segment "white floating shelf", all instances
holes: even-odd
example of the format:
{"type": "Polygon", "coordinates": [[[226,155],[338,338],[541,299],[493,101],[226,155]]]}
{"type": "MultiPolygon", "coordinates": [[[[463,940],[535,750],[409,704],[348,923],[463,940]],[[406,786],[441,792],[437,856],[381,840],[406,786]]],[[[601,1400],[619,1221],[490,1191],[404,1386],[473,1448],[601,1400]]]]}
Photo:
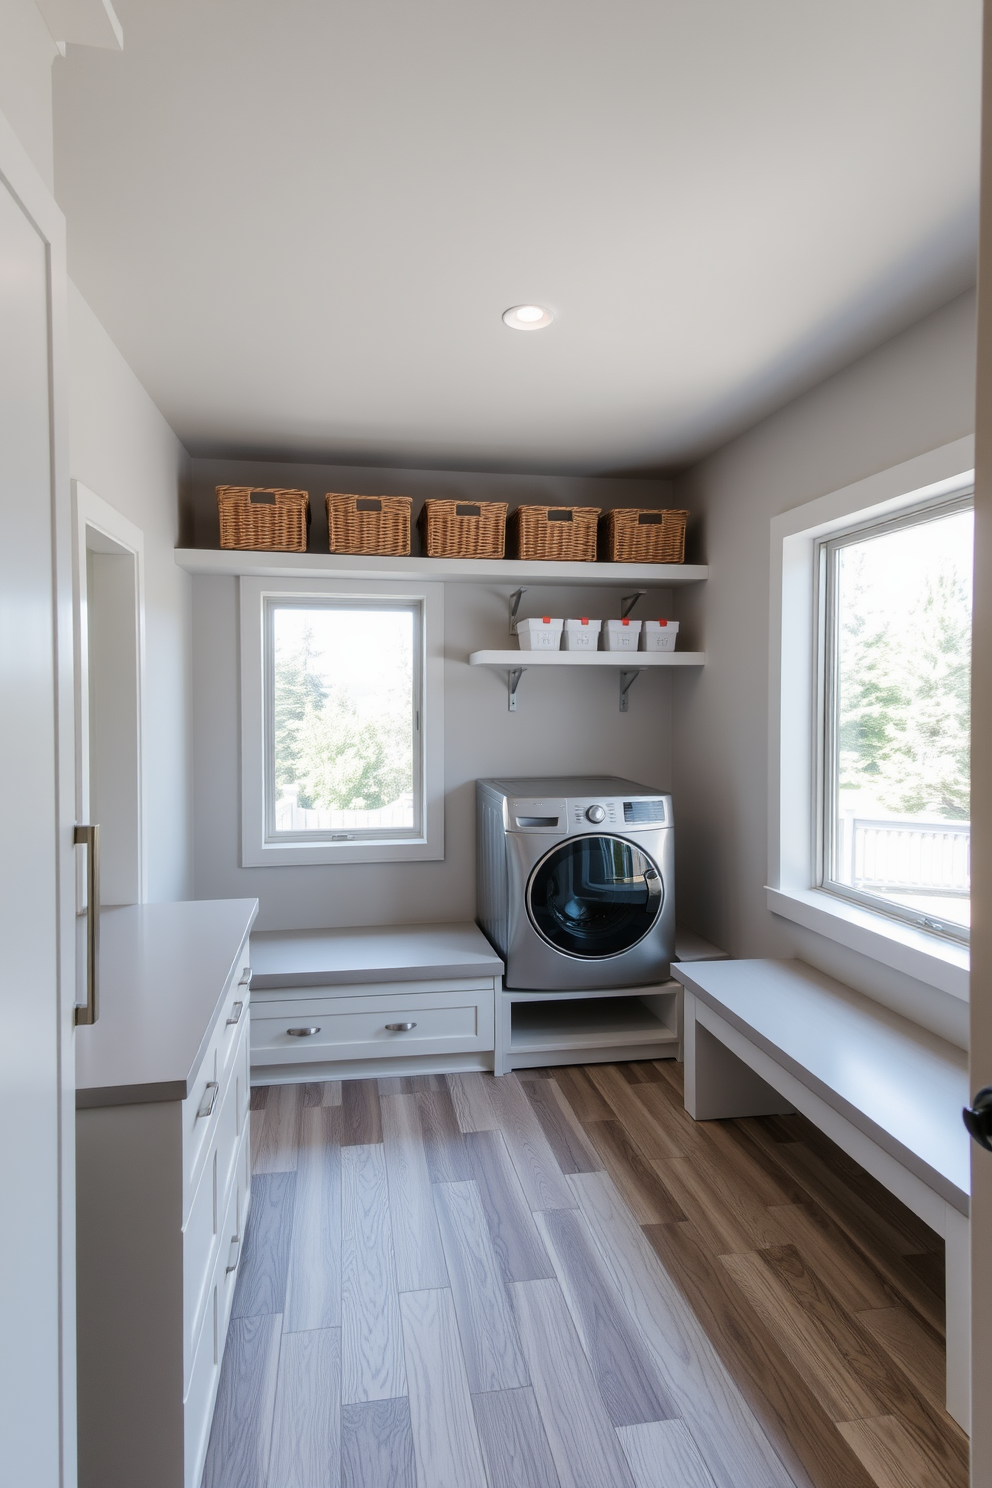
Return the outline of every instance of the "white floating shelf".
{"type": "Polygon", "coordinates": [[[480,650],[470,654],[468,664],[500,670],[539,667],[591,667],[620,669],[626,671],[662,667],[697,667],[705,664],[705,652],[595,652],[527,651],[515,648],[504,650],[480,650]]]}
{"type": "Polygon", "coordinates": [[[705,581],[709,575],[707,565],[686,565],[564,562],[550,563],[513,560],[433,559],[419,557],[391,558],[310,553],[300,554],[190,548],[175,550],[175,563],[191,574],[236,576],[245,575],[268,578],[318,578],[461,582],[491,581],[516,585],[637,586],[660,589],[705,581]]]}
{"type": "Polygon", "coordinates": [[[518,649],[476,651],[469,655],[469,664],[507,672],[508,711],[517,711],[517,692],[524,671],[534,668],[605,668],[617,671],[619,678],[619,711],[628,712],[628,697],[632,683],[643,669],[700,667],[705,664],[705,654],[700,652],[597,652],[525,651],[518,649]]]}

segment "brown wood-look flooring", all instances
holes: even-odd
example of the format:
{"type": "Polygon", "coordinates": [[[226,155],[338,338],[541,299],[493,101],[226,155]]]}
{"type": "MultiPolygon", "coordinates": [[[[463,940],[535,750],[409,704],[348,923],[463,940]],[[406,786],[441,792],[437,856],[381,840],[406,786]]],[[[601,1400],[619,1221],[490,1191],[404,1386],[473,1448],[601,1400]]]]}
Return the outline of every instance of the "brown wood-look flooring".
{"type": "Polygon", "coordinates": [[[943,1408],[942,1242],[861,1169],[799,1116],[694,1124],[682,1109],[681,1066],[668,1061],[487,1075],[429,1076],[274,1087],[253,1091],[253,1199],[202,1488],[925,1488],[966,1488],[968,1442],[943,1408]]]}

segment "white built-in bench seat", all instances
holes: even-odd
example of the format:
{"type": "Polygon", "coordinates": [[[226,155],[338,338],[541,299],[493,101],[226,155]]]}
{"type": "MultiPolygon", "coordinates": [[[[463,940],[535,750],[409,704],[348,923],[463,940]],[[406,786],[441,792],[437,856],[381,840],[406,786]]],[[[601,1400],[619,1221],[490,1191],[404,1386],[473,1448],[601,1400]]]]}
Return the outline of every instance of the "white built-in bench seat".
{"type": "Polygon", "coordinates": [[[962,1050],[800,961],[733,960],[673,965],[671,974],[684,985],[685,1106],[697,1121],[800,1111],[946,1240],[947,1409],[968,1429],[970,1306],[968,1225],[971,1153],[960,1110],[968,1103],[967,1055],[962,1050]]]}

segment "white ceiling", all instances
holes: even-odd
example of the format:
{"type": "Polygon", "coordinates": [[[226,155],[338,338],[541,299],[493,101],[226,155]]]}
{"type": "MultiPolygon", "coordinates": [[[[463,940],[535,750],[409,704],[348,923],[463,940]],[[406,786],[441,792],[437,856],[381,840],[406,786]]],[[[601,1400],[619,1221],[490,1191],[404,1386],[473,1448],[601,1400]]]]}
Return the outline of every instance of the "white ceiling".
{"type": "Polygon", "coordinates": [[[679,467],[973,282],[977,216],[981,6],[978,0],[295,0],[114,0],[125,32],[123,55],[72,48],[56,65],[56,191],[68,219],[71,276],[192,453],[503,470],[598,472],[679,467]],[[502,310],[525,300],[550,305],[557,318],[547,330],[522,334],[501,324],[502,310]]]}

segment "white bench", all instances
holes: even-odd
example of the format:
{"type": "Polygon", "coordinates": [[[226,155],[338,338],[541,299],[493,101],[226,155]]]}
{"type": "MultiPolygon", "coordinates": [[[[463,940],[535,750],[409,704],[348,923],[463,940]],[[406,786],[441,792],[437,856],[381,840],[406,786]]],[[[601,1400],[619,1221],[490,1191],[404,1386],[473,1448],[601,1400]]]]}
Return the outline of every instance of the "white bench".
{"type": "Polygon", "coordinates": [[[963,1051],[800,961],[749,960],[672,965],[672,973],[684,986],[685,1107],[696,1121],[800,1111],[940,1235],[946,1244],[947,1410],[968,1431],[969,1425],[970,1362],[969,1141],[960,1114],[968,1099],[967,1056],[963,1051]]]}

